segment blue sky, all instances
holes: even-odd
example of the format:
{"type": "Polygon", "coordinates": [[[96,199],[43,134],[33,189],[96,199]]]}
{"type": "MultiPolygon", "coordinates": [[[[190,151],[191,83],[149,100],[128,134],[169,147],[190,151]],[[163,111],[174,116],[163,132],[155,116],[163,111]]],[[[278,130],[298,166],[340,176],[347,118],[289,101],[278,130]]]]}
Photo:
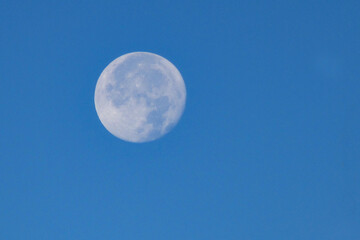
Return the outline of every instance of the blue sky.
{"type": "Polygon", "coordinates": [[[319,239],[360,240],[360,80],[360,2],[355,0],[341,1],[104,1],[20,1],[1,0],[0,6],[0,239],[12,240],[19,239],[78,239],[185,240],[319,239]],[[183,117],[173,131],[159,140],[142,144],[127,143],[112,136],[101,124],[96,114],[93,97],[97,80],[102,70],[116,57],[134,51],[149,51],[165,57],[179,69],[187,86],[187,104],[183,117]]]}

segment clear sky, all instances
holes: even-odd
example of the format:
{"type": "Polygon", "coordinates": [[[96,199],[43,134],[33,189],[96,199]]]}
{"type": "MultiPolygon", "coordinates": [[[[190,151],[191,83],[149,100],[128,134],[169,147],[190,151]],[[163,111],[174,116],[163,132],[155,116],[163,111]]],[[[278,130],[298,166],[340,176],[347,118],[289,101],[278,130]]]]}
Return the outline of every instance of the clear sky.
{"type": "Polygon", "coordinates": [[[0,240],[61,240],[65,239],[104,240],[236,240],[247,239],[301,240],[308,239],[360,240],[360,0],[242,1],[135,1],[21,1],[1,0],[0,8],[0,240]],[[103,69],[116,57],[134,51],[149,51],[165,57],[179,69],[187,86],[187,104],[183,117],[173,131],[157,141],[141,144],[128,143],[115,138],[103,127],[97,116],[94,105],[95,84],[103,69]]]}

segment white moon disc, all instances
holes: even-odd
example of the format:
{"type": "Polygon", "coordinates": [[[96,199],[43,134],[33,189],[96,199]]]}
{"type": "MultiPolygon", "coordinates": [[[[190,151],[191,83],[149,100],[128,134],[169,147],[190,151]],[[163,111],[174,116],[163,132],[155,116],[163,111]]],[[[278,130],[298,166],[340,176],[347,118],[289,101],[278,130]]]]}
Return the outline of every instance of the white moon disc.
{"type": "Polygon", "coordinates": [[[119,57],[113,61],[105,68],[97,82],[95,93],[95,107],[101,122],[108,131],[117,137],[126,141],[133,142],[145,142],[157,139],[169,132],[176,124],[179,120],[184,110],[186,98],[186,88],[181,74],[173,64],[161,56],[152,53],[144,52],[133,52],[119,57]]]}

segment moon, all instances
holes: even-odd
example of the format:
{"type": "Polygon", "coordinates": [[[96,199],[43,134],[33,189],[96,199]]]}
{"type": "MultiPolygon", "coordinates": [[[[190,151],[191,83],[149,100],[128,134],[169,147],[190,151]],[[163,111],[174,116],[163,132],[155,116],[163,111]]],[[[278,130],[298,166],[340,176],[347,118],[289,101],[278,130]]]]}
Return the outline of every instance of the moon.
{"type": "Polygon", "coordinates": [[[103,71],[97,81],[94,98],[96,111],[101,122],[108,131],[115,136],[125,141],[137,143],[153,141],[165,135],[177,124],[183,113],[185,107],[186,97],[186,90],[184,81],[178,69],[170,62],[166,59],[158,55],[147,52],[134,52],[120,56],[110,63],[103,71]]]}

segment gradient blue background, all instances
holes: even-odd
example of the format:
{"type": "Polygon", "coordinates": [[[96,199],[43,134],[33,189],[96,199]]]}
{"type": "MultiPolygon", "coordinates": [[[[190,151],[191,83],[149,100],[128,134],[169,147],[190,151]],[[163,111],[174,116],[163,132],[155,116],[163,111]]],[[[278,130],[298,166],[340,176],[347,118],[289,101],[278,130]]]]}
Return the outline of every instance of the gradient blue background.
{"type": "Polygon", "coordinates": [[[0,0],[0,240],[28,239],[40,240],[85,239],[177,240],[308,239],[360,240],[360,2],[356,0],[283,1],[20,1],[0,0]],[[185,112],[177,127],[162,139],[147,144],[131,144],[115,138],[102,126],[96,114],[93,97],[97,79],[104,68],[116,57],[132,51],[149,51],[167,58],[180,70],[186,83],[188,96],[185,112]]]}

